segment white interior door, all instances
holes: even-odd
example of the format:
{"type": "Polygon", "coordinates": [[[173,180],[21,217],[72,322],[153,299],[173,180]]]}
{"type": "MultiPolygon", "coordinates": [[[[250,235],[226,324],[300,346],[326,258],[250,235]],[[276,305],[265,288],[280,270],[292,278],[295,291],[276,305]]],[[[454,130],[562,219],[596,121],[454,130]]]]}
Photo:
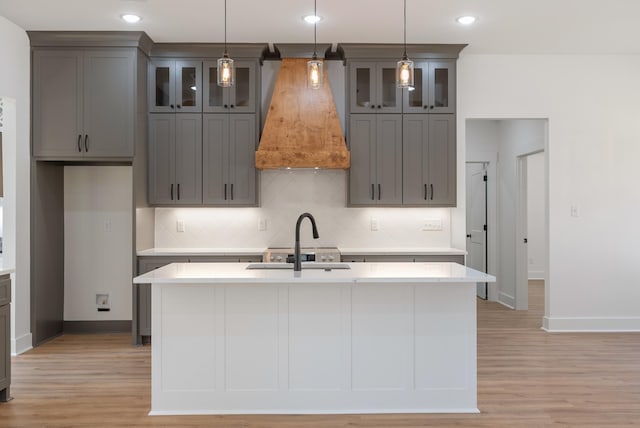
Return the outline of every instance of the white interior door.
{"type": "MultiPolygon", "coordinates": [[[[487,191],[485,178],[486,176],[486,163],[481,163],[467,162],[466,167],[466,223],[467,245],[467,266],[483,272],[487,272],[487,242],[486,238],[487,234],[486,228],[487,220],[487,191]]],[[[477,295],[483,299],[487,299],[487,283],[477,283],[477,295]]]]}

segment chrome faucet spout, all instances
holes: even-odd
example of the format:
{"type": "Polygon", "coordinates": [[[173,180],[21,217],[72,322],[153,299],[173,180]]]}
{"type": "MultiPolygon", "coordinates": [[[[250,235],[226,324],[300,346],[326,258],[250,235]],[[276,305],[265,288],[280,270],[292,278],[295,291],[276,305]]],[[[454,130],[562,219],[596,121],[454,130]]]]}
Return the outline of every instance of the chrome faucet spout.
{"type": "Polygon", "coordinates": [[[302,213],[299,217],[296,223],[295,234],[294,264],[294,272],[300,272],[301,270],[300,240],[300,227],[302,222],[304,218],[308,218],[312,225],[312,232],[314,240],[319,238],[319,236],[314,217],[309,213],[302,213]]]}

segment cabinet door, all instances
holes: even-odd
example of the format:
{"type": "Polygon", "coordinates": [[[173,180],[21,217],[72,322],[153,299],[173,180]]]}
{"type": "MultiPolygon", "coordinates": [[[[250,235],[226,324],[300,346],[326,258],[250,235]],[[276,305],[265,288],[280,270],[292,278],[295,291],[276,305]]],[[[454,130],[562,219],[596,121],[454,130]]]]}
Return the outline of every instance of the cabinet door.
{"type": "Polygon", "coordinates": [[[175,64],[175,90],[176,112],[190,113],[202,111],[202,63],[199,61],[177,61],[175,64]]]}
{"type": "Polygon", "coordinates": [[[228,165],[229,203],[236,205],[256,205],[256,180],[255,157],[257,135],[256,132],[256,121],[255,114],[234,114],[229,116],[228,165]]]}
{"type": "Polygon", "coordinates": [[[405,115],[403,118],[403,203],[413,205],[427,205],[429,185],[427,174],[428,150],[428,139],[429,135],[428,130],[429,116],[424,115],[405,115]]]}
{"type": "Polygon", "coordinates": [[[202,204],[202,114],[177,114],[175,119],[176,123],[175,150],[175,185],[176,191],[174,200],[174,204],[181,205],[202,204]]]}
{"type": "Polygon", "coordinates": [[[351,162],[349,173],[349,205],[376,205],[375,194],[376,142],[376,115],[372,114],[350,115],[349,139],[349,143],[351,162]]]}
{"type": "Polygon", "coordinates": [[[149,114],[149,147],[148,151],[149,161],[148,192],[149,204],[153,205],[158,204],[172,204],[175,194],[175,165],[174,161],[175,145],[175,115],[171,114],[149,114]]]}
{"type": "Polygon", "coordinates": [[[149,68],[149,77],[148,75],[149,87],[148,91],[149,97],[149,112],[174,112],[176,103],[175,96],[175,61],[151,61],[149,68]]]}
{"type": "Polygon", "coordinates": [[[429,144],[427,169],[429,180],[429,197],[428,204],[435,206],[456,206],[456,149],[455,126],[455,115],[450,115],[429,115],[429,144]]]}
{"type": "Polygon", "coordinates": [[[135,51],[130,49],[88,51],[85,53],[84,70],[84,133],[82,145],[87,157],[132,157],[134,153],[134,147],[135,85],[135,51]]]}
{"type": "Polygon", "coordinates": [[[350,65],[349,87],[350,95],[349,94],[350,104],[350,113],[373,113],[376,108],[375,90],[376,66],[374,62],[355,62],[350,65]]]}
{"type": "Polygon", "coordinates": [[[227,89],[217,85],[217,61],[205,61],[203,64],[203,111],[209,113],[221,113],[229,111],[229,93],[227,89]]]}
{"type": "Polygon", "coordinates": [[[203,114],[203,202],[205,204],[226,204],[229,196],[229,187],[227,180],[226,170],[228,161],[227,146],[229,139],[229,114],[203,114]]]}
{"type": "Polygon", "coordinates": [[[455,101],[456,97],[455,88],[455,62],[451,61],[438,61],[436,62],[429,62],[429,113],[455,113],[455,101]]]}
{"type": "Polygon", "coordinates": [[[376,175],[377,179],[376,194],[377,203],[387,205],[400,205],[402,202],[402,115],[396,114],[386,114],[382,115],[377,115],[377,135],[376,148],[377,162],[376,175]]]}
{"type": "Polygon", "coordinates": [[[396,86],[396,62],[385,62],[383,63],[378,63],[376,69],[376,111],[379,113],[402,113],[402,90],[396,86]]]}
{"type": "Polygon", "coordinates": [[[6,305],[0,306],[0,391],[10,386],[11,371],[10,348],[10,305],[6,305]]]}
{"type": "Polygon", "coordinates": [[[429,100],[428,96],[429,92],[429,62],[416,62],[414,68],[414,90],[407,90],[403,92],[403,113],[428,113],[429,105],[429,100]]]}
{"type": "Polygon", "coordinates": [[[32,82],[33,98],[33,155],[39,157],[66,158],[79,158],[83,156],[82,142],[83,126],[83,53],[79,51],[71,51],[59,50],[52,51],[42,50],[33,50],[33,78],[32,82]]]}
{"type": "Polygon", "coordinates": [[[230,112],[234,113],[244,113],[255,112],[256,88],[257,77],[256,74],[256,63],[248,61],[237,61],[235,64],[235,85],[229,88],[229,102],[230,112]]]}

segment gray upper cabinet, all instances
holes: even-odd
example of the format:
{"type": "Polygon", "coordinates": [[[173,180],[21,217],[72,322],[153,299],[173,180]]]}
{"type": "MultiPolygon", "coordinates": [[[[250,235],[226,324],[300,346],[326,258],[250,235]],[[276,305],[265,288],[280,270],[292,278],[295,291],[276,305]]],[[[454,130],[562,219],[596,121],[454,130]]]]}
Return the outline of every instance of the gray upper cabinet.
{"type": "Polygon", "coordinates": [[[197,60],[154,60],[150,63],[148,83],[149,107],[150,112],[159,113],[164,112],[187,113],[202,112],[202,62],[197,60]]]}
{"type": "Polygon", "coordinates": [[[350,137],[351,165],[349,179],[349,206],[396,205],[402,204],[402,115],[392,114],[364,114],[350,116],[350,137]]]}
{"type": "Polygon", "coordinates": [[[404,115],[403,123],[403,203],[407,205],[442,206],[456,206],[456,156],[455,115],[404,115]]]}
{"type": "Polygon", "coordinates": [[[251,113],[256,111],[257,71],[257,61],[239,60],[234,62],[235,76],[235,83],[232,87],[224,88],[217,85],[217,61],[204,61],[203,66],[204,92],[203,111],[210,113],[220,113],[224,112],[237,113],[251,113]]]}
{"type": "Polygon", "coordinates": [[[181,114],[177,115],[157,114],[149,114],[149,203],[153,205],[197,205],[202,203],[202,114],[181,114]]]}
{"type": "Polygon", "coordinates": [[[443,61],[418,61],[415,63],[414,78],[414,90],[406,92],[403,103],[403,113],[455,113],[455,101],[456,97],[455,86],[455,61],[441,60],[443,61]]]}
{"type": "Polygon", "coordinates": [[[349,80],[350,84],[349,91],[349,104],[351,113],[402,113],[402,94],[400,89],[396,87],[395,74],[396,62],[352,62],[349,67],[349,80]]]}
{"type": "Polygon", "coordinates": [[[257,204],[256,187],[255,153],[257,140],[256,114],[204,114],[203,133],[203,204],[208,205],[237,205],[248,206],[257,204]]]}
{"type": "Polygon", "coordinates": [[[33,156],[41,158],[56,160],[68,160],[88,158],[129,158],[134,156],[136,88],[136,49],[115,48],[74,50],[62,49],[34,49],[32,69],[33,109],[33,156]]]}

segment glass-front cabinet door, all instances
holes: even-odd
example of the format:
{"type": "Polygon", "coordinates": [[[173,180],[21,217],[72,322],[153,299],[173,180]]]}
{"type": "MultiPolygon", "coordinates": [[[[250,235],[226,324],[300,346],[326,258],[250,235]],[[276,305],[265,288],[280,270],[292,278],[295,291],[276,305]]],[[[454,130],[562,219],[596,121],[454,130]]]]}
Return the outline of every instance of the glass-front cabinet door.
{"type": "Polygon", "coordinates": [[[414,69],[414,88],[404,90],[403,98],[404,102],[403,109],[403,113],[429,113],[429,102],[428,98],[429,92],[429,82],[428,78],[429,74],[429,62],[415,62],[414,69]]]}
{"type": "Polygon", "coordinates": [[[153,60],[150,66],[149,81],[149,104],[151,112],[182,112],[187,113],[200,112],[202,108],[202,69],[200,61],[153,60]]]}
{"type": "Polygon", "coordinates": [[[234,61],[235,73],[236,80],[234,85],[228,88],[224,88],[217,85],[217,61],[204,61],[204,112],[216,113],[223,112],[229,112],[246,113],[255,111],[256,87],[256,63],[251,61],[234,61]]]}
{"type": "Polygon", "coordinates": [[[402,109],[401,99],[401,90],[396,87],[395,78],[395,62],[356,62],[351,64],[350,69],[350,113],[401,113],[402,109]]]}
{"type": "Polygon", "coordinates": [[[429,64],[429,113],[455,113],[455,101],[456,97],[455,88],[455,63],[452,61],[431,61],[429,64]]]}

